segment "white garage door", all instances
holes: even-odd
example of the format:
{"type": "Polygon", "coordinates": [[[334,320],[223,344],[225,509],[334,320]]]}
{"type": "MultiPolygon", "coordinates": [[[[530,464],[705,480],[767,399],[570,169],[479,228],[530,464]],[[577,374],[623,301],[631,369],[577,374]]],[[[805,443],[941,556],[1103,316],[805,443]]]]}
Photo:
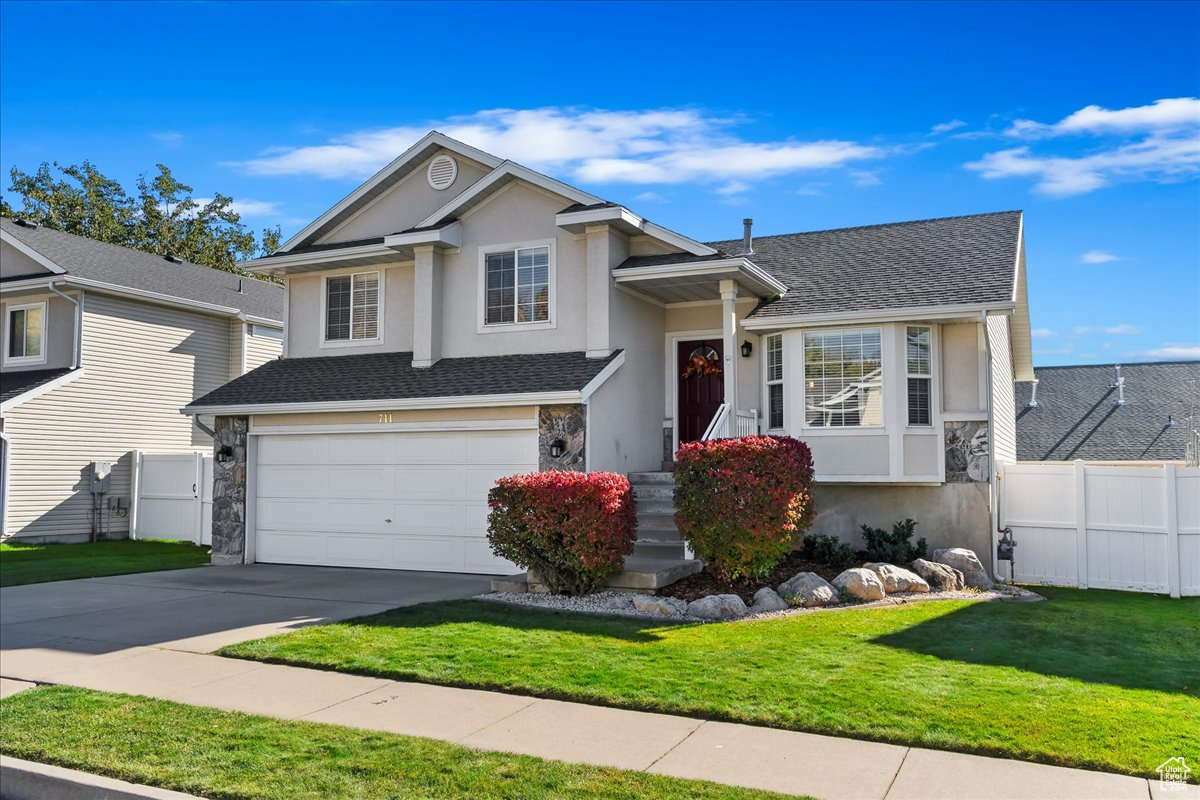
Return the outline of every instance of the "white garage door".
{"type": "Polygon", "coordinates": [[[487,493],[497,477],[537,470],[537,433],[531,430],[262,435],[258,438],[255,560],[261,562],[483,573],[517,572],[515,565],[494,555],[486,539],[487,493]]]}

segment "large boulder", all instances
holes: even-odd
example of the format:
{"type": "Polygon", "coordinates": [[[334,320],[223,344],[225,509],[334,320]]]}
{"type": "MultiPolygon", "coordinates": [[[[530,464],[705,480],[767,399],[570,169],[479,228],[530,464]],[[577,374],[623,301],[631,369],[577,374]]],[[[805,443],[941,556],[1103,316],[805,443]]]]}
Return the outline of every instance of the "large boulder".
{"type": "Polygon", "coordinates": [[[934,550],[932,555],[935,562],[945,564],[957,570],[963,574],[966,586],[982,590],[990,590],[995,586],[980,561],[973,551],[963,548],[944,548],[934,550]]]}
{"type": "Polygon", "coordinates": [[[907,569],[886,563],[867,563],[863,567],[872,571],[882,580],[886,593],[909,592],[930,592],[930,586],[921,576],[907,569]]]}
{"type": "Polygon", "coordinates": [[[966,586],[963,573],[949,565],[921,559],[915,559],[910,565],[914,571],[930,585],[934,591],[956,591],[962,589],[966,586]]]}
{"type": "Polygon", "coordinates": [[[749,613],[754,614],[781,611],[788,608],[788,604],[774,590],[769,587],[762,587],[753,595],[753,601],[749,609],[749,613]]]}
{"type": "Polygon", "coordinates": [[[779,586],[777,591],[779,596],[789,605],[796,606],[810,607],[831,605],[839,603],[839,595],[837,589],[818,574],[811,572],[800,572],[779,586]]]}
{"type": "Polygon", "coordinates": [[[706,596],[689,603],[686,609],[686,615],[701,619],[710,620],[727,620],[740,618],[746,615],[748,610],[743,600],[737,594],[721,594],[706,596]]]}
{"type": "Polygon", "coordinates": [[[677,617],[684,613],[687,603],[676,598],[645,595],[635,595],[632,600],[632,608],[640,613],[663,617],[677,617]]]}
{"type": "Polygon", "coordinates": [[[886,590],[882,581],[876,573],[868,569],[862,568],[850,568],[841,573],[833,580],[832,585],[839,590],[843,589],[856,598],[867,601],[882,600],[886,595],[886,590]]]}

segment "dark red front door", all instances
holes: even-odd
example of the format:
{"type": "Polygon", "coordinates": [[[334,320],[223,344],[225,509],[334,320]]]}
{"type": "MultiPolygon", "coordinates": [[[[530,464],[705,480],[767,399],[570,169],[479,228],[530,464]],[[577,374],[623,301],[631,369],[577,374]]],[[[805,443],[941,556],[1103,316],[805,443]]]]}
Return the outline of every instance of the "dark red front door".
{"type": "Polygon", "coordinates": [[[723,382],[724,363],[722,342],[719,338],[709,340],[679,342],[677,350],[678,400],[677,419],[679,443],[698,440],[702,437],[724,399],[723,382]],[[699,359],[704,359],[708,366],[701,370],[699,359]]]}

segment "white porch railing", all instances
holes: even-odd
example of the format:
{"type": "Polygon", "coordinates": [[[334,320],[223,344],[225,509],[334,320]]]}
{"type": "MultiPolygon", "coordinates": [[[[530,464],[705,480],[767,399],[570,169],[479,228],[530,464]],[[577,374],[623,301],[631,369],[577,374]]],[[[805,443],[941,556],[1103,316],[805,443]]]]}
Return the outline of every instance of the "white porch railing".
{"type": "Polygon", "coordinates": [[[758,431],[758,415],[757,410],[741,411],[731,414],[729,405],[723,403],[719,407],[713,418],[702,437],[703,441],[726,438],[756,435],[758,431]]]}

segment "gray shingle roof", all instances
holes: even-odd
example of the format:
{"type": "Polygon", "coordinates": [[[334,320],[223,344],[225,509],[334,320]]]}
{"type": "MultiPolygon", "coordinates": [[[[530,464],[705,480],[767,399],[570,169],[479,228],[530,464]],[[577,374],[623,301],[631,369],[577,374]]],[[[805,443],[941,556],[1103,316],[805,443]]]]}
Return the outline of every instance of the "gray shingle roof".
{"type": "Polygon", "coordinates": [[[5,371],[0,379],[0,402],[6,402],[70,372],[70,368],[58,368],[23,371],[5,371]]]}
{"type": "Polygon", "coordinates": [[[1034,370],[1039,381],[1036,408],[1028,408],[1032,383],[1015,383],[1014,395],[1017,407],[1017,455],[1019,460],[1046,461],[1084,460],[1129,461],[1183,460],[1188,432],[1200,426],[1200,361],[1127,364],[1120,370],[1125,380],[1125,405],[1117,405],[1114,365],[1043,367],[1034,370]],[[1167,428],[1169,415],[1175,424],[1167,428]]]}
{"type": "Polygon", "coordinates": [[[411,351],[343,356],[298,358],[274,360],[194,401],[191,406],[233,406],[284,403],[334,402],[356,400],[393,400],[417,398],[579,391],[617,356],[616,352],[607,359],[589,359],[581,352],[442,359],[429,368],[413,368],[411,351]]]}
{"type": "MultiPolygon", "coordinates": [[[[790,287],[785,297],[756,309],[751,316],[759,318],[928,306],[1011,302],[1013,291],[1021,211],[1003,212],[760,237],[754,239],[750,260],[790,287]]],[[[683,254],[632,257],[618,268],[658,265],[736,257],[741,253],[742,239],[708,242],[719,254],[700,258],[683,254]]]]}
{"type": "Polygon", "coordinates": [[[117,245],[105,243],[44,227],[28,228],[6,218],[0,218],[0,228],[65,270],[68,276],[152,292],[177,298],[235,308],[249,315],[279,321],[283,320],[284,288],[276,284],[186,262],[171,262],[161,256],[117,245]]]}

